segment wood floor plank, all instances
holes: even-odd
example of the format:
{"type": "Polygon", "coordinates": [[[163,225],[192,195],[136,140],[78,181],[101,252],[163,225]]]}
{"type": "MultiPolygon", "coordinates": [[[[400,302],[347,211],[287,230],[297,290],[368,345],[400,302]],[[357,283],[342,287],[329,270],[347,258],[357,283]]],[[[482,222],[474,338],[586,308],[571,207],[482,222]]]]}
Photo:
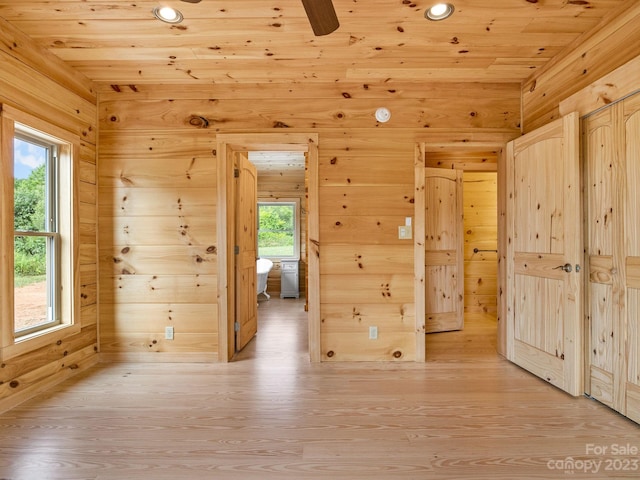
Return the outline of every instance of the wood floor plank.
{"type": "Polygon", "coordinates": [[[481,479],[640,478],[639,453],[619,452],[622,446],[640,449],[640,426],[589,398],[572,398],[495,354],[495,318],[480,313],[466,316],[464,331],[426,335],[427,364],[357,362],[312,364],[308,360],[305,300],[271,298],[259,301],[259,329],[256,337],[230,364],[103,363],[0,416],[0,478],[14,480],[178,480],[182,479],[251,480],[292,479],[370,480],[481,479]]]}

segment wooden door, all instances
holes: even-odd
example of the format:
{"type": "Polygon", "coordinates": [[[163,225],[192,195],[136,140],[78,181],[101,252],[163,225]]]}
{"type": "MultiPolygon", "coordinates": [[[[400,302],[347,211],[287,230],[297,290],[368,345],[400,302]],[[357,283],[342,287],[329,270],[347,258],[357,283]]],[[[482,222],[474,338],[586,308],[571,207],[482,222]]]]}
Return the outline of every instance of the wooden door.
{"type": "Polygon", "coordinates": [[[255,167],[248,159],[246,153],[240,152],[236,154],[234,175],[236,179],[235,226],[235,311],[236,351],[241,351],[257,332],[257,293],[256,289],[257,275],[256,270],[257,248],[257,172],[255,167]]]}
{"type": "Polygon", "coordinates": [[[625,297],[623,249],[624,235],[624,156],[621,148],[624,144],[621,127],[623,103],[618,103],[584,119],[583,132],[586,209],[586,250],[589,272],[587,284],[588,334],[588,346],[589,364],[587,372],[585,390],[593,397],[612,408],[624,413],[624,357],[620,354],[624,349],[624,337],[619,334],[624,328],[625,297]]]}
{"type": "Polygon", "coordinates": [[[581,193],[579,163],[579,116],[573,113],[513,141],[507,145],[507,340],[507,355],[508,359],[568,393],[576,396],[583,393],[582,289],[582,240],[581,193]]]}
{"type": "Polygon", "coordinates": [[[462,330],[464,322],[463,230],[462,171],[436,168],[425,168],[425,332],[430,333],[457,330],[462,330]]]}
{"type": "Polygon", "coordinates": [[[625,233],[623,261],[626,292],[626,335],[628,343],[628,349],[623,353],[627,364],[625,392],[626,406],[625,414],[636,422],[640,422],[640,93],[624,100],[623,108],[625,169],[625,233]]]}
{"type": "Polygon", "coordinates": [[[588,116],[583,123],[587,219],[587,242],[586,251],[589,259],[588,304],[589,333],[588,350],[587,392],[594,398],[640,423],[640,114],[640,95],[635,95],[588,116]]]}

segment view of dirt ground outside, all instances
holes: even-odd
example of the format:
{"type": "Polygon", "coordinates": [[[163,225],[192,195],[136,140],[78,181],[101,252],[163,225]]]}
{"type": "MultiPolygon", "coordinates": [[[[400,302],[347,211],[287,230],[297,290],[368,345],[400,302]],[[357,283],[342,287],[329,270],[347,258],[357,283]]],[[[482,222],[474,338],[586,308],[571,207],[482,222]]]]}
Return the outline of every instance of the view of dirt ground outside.
{"type": "Polygon", "coordinates": [[[16,288],[14,294],[15,330],[18,331],[27,327],[40,324],[46,322],[47,318],[47,304],[46,281],[43,281],[16,288]]]}

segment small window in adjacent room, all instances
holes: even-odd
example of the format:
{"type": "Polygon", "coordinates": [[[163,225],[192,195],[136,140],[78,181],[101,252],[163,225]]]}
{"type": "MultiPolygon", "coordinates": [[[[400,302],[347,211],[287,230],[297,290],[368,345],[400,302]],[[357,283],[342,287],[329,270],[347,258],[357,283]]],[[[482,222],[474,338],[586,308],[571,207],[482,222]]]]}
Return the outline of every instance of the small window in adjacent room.
{"type": "Polygon", "coordinates": [[[299,203],[295,201],[266,201],[258,203],[258,255],[265,258],[280,259],[299,259],[299,237],[300,233],[299,222],[299,203]]]}
{"type": "Polygon", "coordinates": [[[25,129],[20,129],[17,124],[14,139],[14,331],[17,338],[61,323],[60,318],[60,235],[58,227],[58,145],[25,129]]]}

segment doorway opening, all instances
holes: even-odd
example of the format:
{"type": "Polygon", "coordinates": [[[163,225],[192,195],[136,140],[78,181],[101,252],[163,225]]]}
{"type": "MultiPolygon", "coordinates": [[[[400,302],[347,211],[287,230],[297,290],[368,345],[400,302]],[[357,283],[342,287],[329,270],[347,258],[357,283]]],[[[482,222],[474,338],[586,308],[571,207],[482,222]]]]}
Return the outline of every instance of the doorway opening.
{"type": "MultiPolygon", "coordinates": [[[[237,283],[244,273],[236,268],[239,239],[245,236],[245,225],[239,225],[238,211],[236,167],[239,158],[245,159],[256,171],[255,198],[252,202],[253,214],[255,246],[253,263],[257,266],[258,254],[257,210],[259,203],[299,204],[298,227],[300,248],[284,253],[277,249],[286,248],[288,241],[273,244],[271,249],[265,244],[262,252],[276,267],[270,275],[271,293],[267,279],[266,294],[278,293],[270,299],[269,312],[273,311],[282,291],[282,278],[287,274],[286,282],[290,280],[291,266],[295,266],[296,280],[291,284],[298,286],[297,296],[304,298],[303,310],[307,310],[308,354],[311,361],[319,361],[319,300],[318,293],[319,277],[318,242],[317,169],[317,134],[218,134],[218,222],[219,328],[219,361],[230,361],[237,352],[236,331],[256,332],[244,326],[243,302],[238,303],[237,298],[243,289],[249,290],[254,303],[250,308],[257,308],[255,321],[257,326],[260,309],[267,315],[266,295],[262,294],[258,300],[256,268],[253,267],[253,284],[250,280],[243,286],[237,283]],[[289,170],[291,174],[289,190],[283,187],[285,183],[283,170],[289,170]],[[282,271],[283,265],[287,265],[286,272],[282,271]]],[[[271,239],[288,235],[285,230],[271,235],[271,239]]],[[[244,346],[246,337],[240,345],[244,346]]],[[[283,303],[289,299],[282,298],[283,303]]]]}
{"type": "Polygon", "coordinates": [[[424,319],[422,338],[417,340],[417,346],[423,348],[424,356],[423,361],[440,361],[459,360],[465,356],[489,355],[495,358],[496,351],[502,353],[500,346],[502,333],[499,318],[500,304],[499,271],[501,219],[499,212],[499,179],[498,166],[503,146],[502,141],[490,142],[477,142],[461,145],[419,143],[416,166],[416,238],[425,238],[425,243],[416,242],[416,279],[424,281],[416,283],[416,319],[424,319]],[[433,217],[433,210],[441,210],[441,195],[451,199],[446,218],[441,221],[433,217]]]}

